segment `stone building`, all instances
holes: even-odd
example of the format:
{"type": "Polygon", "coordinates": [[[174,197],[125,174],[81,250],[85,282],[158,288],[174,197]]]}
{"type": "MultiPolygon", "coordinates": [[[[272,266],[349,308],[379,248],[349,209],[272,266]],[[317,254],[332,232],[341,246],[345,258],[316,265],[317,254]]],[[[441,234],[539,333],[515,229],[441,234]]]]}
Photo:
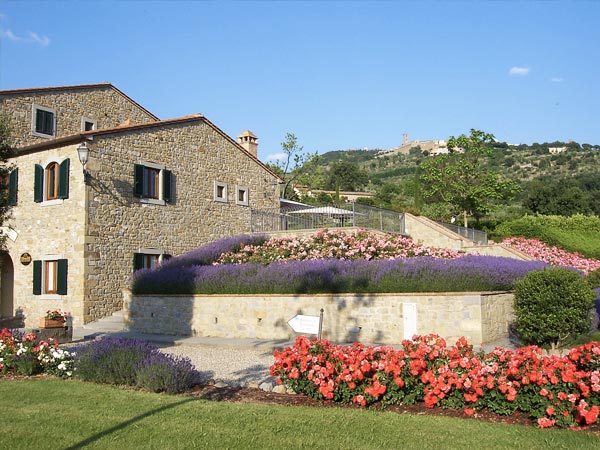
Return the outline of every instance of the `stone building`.
{"type": "Polygon", "coordinates": [[[122,293],[135,269],[154,266],[170,255],[177,255],[218,238],[249,231],[251,208],[278,208],[278,177],[249,151],[200,114],[168,120],[160,120],[110,84],[0,91],[0,111],[8,117],[17,144],[16,155],[9,163],[15,167],[9,178],[10,199],[14,204],[11,218],[5,226],[7,252],[2,257],[0,317],[23,316],[26,326],[34,326],[49,308],[71,312],[75,326],[109,315],[122,307],[122,293]]]}

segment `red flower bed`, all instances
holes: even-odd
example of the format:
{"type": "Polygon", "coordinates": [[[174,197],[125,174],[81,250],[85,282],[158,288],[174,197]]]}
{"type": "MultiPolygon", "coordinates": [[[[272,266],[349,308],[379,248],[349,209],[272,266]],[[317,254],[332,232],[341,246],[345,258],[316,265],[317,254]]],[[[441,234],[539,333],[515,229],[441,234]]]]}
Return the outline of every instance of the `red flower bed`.
{"type": "Polygon", "coordinates": [[[403,341],[400,349],[381,346],[365,346],[356,342],[353,346],[332,345],[327,341],[298,337],[294,346],[274,353],[275,361],[270,370],[272,375],[279,377],[279,381],[299,392],[314,398],[345,403],[354,403],[364,406],[376,402],[387,404],[412,404],[423,401],[427,407],[463,409],[468,415],[485,408],[495,413],[507,415],[519,410],[530,415],[540,427],[589,425],[597,422],[600,409],[600,344],[595,341],[573,349],[565,357],[543,356],[541,349],[534,346],[524,347],[514,351],[498,348],[488,354],[475,351],[463,337],[449,348],[444,339],[434,334],[403,341]]]}

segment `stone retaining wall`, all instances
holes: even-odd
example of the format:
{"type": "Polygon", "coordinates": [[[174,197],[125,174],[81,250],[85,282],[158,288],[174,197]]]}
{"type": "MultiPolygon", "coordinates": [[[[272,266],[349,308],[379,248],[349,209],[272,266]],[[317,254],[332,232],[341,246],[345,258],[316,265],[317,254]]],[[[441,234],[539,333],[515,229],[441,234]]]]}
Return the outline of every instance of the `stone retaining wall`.
{"type": "Polygon", "coordinates": [[[126,326],[135,331],[144,333],[232,338],[277,339],[294,339],[296,335],[286,322],[297,314],[318,316],[320,309],[324,308],[323,337],[336,342],[362,341],[367,343],[398,344],[405,338],[405,328],[411,327],[418,334],[437,333],[453,344],[462,335],[475,345],[508,337],[508,328],[514,317],[512,312],[513,294],[508,292],[372,294],[266,295],[241,295],[237,296],[213,295],[134,296],[128,291],[124,291],[124,318],[126,326]],[[416,322],[411,324],[411,317],[404,317],[404,311],[409,311],[414,304],[416,311],[416,322]]]}

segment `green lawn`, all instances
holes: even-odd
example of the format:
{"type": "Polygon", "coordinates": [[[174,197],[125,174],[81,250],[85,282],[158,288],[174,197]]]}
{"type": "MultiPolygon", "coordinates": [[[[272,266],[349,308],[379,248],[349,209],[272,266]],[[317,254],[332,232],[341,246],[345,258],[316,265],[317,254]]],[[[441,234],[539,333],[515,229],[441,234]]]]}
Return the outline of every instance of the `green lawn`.
{"type": "Polygon", "coordinates": [[[0,449],[136,449],[190,449],[199,448],[222,449],[401,449],[579,449],[600,449],[600,437],[588,433],[563,430],[541,430],[531,427],[496,425],[473,420],[389,413],[351,409],[287,407],[210,402],[185,396],[170,396],[57,379],[31,379],[15,381],[0,380],[0,449]]]}

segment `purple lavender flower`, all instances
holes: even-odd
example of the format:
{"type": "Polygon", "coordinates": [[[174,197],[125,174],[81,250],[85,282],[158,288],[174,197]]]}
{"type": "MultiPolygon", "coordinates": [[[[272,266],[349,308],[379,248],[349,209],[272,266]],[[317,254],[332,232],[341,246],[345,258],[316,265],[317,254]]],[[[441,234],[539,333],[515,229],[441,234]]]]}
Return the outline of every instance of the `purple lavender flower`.
{"type": "Polygon", "coordinates": [[[137,271],[132,288],[135,294],[198,294],[317,293],[425,292],[511,290],[515,281],[531,271],[547,267],[546,263],[535,261],[521,261],[509,258],[487,256],[467,255],[457,259],[441,259],[430,257],[419,257],[391,260],[377,260],[373,261],[359,260],[344,261],[336,259],[278,262],[266,266],[258,264],[208,266],[179,266],[137,271]]]}

